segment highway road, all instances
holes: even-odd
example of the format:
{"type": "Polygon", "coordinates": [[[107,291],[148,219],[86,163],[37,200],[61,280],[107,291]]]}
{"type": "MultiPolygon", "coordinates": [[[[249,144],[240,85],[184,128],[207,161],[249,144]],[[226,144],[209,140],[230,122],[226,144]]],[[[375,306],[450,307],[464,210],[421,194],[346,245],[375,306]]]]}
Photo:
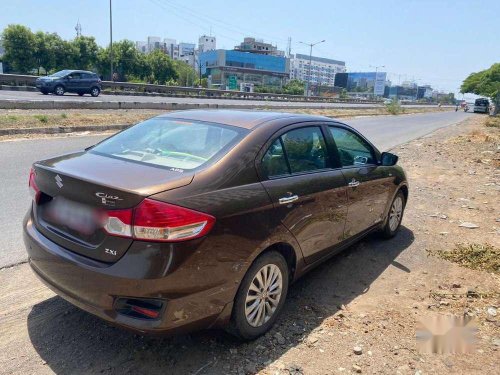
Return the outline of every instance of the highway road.
{"type": "MultiPolygon", "coordinates": [[[[65,94],[64,96],[48,95],[44,95],[38,92],[11,91],[5,90],[0,90],[0,100],[57,101],[115,102],[165,103],[194,104],[215,104],[227,106],[235,105],[249,105],[271,107],[275,106],[295,108],[313,108],[317,107],[324,108],[334,108],[338,107],[349,108],[362,108],[382,106],[381,104],[343,103],[320,103],[296,102],[274,101],[250,100],[226,99],[192,98],[152,96],[107,95],[101,95],[96,98],[86,95],[81,97],[76,94],[65,94]]],[[[403,107],[415,107],[410,104],[403,107]]]]}
{"type": "MultiPolygon", "coordinates": [[[[35,161],[64,153],[80,150],[97,142],[102,139],[104,135],[94,135],[90,136],[78,136],[59,138],[45,138],[8,141],[0,142],[0,159],[2,168],[0,170],[1,191],[0,206],[0,226],[2,233],[0,240],[0,268],[25,261],[26,256],[22,240],[21,222],[30,203],[27,182],[30,165],[35,161]]],[[[440,128],[455,124],[474,114],[460,112],[443,112],[396,116],[363,117],[351,119],[345,122],[362,132],[381,150],[386,150],[395,146],[425,135],[440,128]]]]}

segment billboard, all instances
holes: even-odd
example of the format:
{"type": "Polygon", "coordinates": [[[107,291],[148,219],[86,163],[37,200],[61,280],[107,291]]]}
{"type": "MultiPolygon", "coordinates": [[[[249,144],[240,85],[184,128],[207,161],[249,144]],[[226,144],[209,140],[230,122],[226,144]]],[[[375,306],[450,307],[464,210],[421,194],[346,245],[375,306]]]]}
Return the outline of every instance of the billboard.
{"type": "Polygon", "coordinates": [[[386,72],[355,72],[351,73],[336,73],[335,86],[343,87],[347,89],[348,92],[374,93],[375,95],[382,96],[384,95],[385,84],[387,75],[386,72]]]}

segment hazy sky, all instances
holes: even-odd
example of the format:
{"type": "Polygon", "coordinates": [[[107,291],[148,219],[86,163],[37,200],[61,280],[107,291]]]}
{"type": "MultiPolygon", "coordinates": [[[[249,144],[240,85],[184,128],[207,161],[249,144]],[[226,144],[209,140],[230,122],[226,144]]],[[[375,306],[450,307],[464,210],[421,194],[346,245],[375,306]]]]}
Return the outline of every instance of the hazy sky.
{"type": "MultiPolygon", "coordinates": [[[[178,41],[196,42],[200,34],[212,32],[217,38],[217,48],[231,48],[242,40],[244,36],[254,36],[276,44],[282,49],[286,48],[288,36],[292,38],[292,53],[308,53],[309,49],[298,41],[315,42],[326,38],[326,42],[314,48],[313,54],[345,61],[348,71],[362,71],[375,70],[369,66],[384,65],[393,83],[414,79],[420,84],[431,84],[434,88],[457,92],[462,80],[471,72],[484,69],[500,61],[500,0],[381,0],[375,1],[363,0],[337,1],[317,0],[301,1],[255,0],[251,1],[207,0],[113,0],[113,39],[146,40],[148,35],[174,38],[178,41]]],[[[56,32],[64,38],[74,38],[77,20],[81,23],[84,35],[93,35],[101,46],[109,43],[109,0],[2,0],[0,6],[0,30],[12,23],[24,24],[36,31],[56,32]]]]}

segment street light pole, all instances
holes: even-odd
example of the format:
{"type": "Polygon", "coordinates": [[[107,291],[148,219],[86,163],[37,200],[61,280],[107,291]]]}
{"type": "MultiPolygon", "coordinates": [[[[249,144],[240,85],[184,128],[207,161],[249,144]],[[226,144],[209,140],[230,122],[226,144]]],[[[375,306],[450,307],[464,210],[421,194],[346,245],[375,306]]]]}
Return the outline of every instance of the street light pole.
{"type": "Polygon", "coordinates": [[[309,65],[308,70],[308,76],[306,82],[306,97],[309,97],[309,90],[311,74],[312,54],[312,47],[316,45],[325,42],[325,40],[320,41],[315,43],[309,43],[299,42],[299,43],[307,45],[310,47],[309,65]]]}
{"type": "Polygon", "coordinates": [[[109,0],[109,5],[110,25],[110,79],[113,80],[113,49],[112,42],[113,44],[112,29],[112,0],[109,0]]]}

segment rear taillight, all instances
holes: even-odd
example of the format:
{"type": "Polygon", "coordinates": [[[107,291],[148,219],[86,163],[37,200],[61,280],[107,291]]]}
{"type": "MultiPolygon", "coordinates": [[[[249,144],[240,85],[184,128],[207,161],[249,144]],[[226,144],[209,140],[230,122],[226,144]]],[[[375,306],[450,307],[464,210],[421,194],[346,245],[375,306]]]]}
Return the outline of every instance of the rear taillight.
{"type": "Polygon", "coordinates": [[[36,173],[33,167],[32,167],[30,171],[29,178],[29,188],[30,194],[32,198],[35,203],[38,203],[40,196],[41,193],[35,181],[36,173]]]}
{"type": "Polygon", "coordinates": [[[168,242],[188,240],[198,238],[207,234],[211,229],[216,219],[210,215],[189,209],[149,199],[145,199],[135,208],[128,210],[113,210],[107,212],[107,217],[104,224],[104,228],[109,234],[124,237],[131,237],[135,239],[151,241],[163,241],[168,242]]]}

